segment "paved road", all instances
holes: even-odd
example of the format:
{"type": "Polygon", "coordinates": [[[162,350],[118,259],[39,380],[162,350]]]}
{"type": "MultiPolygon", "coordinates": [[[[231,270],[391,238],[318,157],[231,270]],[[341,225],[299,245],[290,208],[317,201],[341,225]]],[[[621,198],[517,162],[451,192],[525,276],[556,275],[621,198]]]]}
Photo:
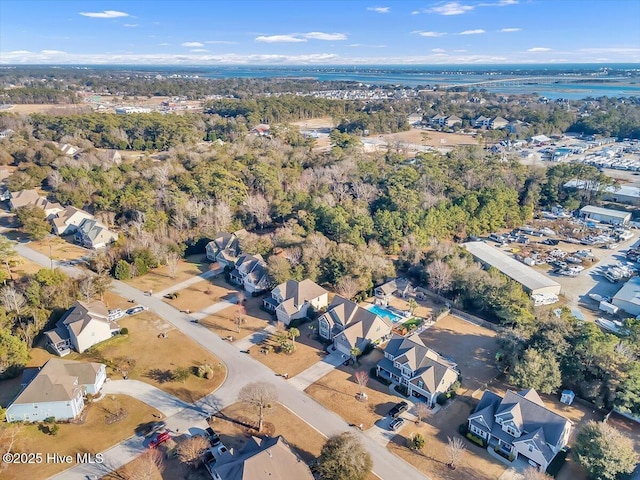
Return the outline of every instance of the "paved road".
{"type": "MultiPolygon", "coordinates": [[[[113,281],[112,292],[149,308],[155,313],[218,357],[226,364],[228,377],[224,383],[218,390],[202,399],[189,409],[182,411],[193,416],[194,422],[204,414],[215,412],[237,401],[238,392],[246,384],[253,381],[269,381],[276,384],[279,396],[279,401],[296,415],[326,437],[338,434],[349,429],[354,430],[339,416],[328,410],[284,379],[275,376],[274,372],[238,349],[201,325],[190,321],[190,317],[155,297],[146,295],[141,291],[120,281],[113,281]]],[[[412,466],[390,452],[376,441],[356,431],[374,461],[373,472],[383,480],[420,480],[428,478],[412,466]]],[[[104,475],[104,466],[94,466],[93,473],[86,473],[91,465],[82,465],[67,471],[68,475],[59,478],[84,478],[75,475],[104,475]]],[[[18,252],[26,258],[46,267],[50,264],[49,258],[36,252],[24,245],[20,245],[18,252]]],[[[121,448],[140,453],[144,452],[144,446],[133,438],[113,448],[121,448]]],[[[82,274],[80,270],[68,267],[64,270],[77,276],[82,274]]],[[[123,455],[119,464],[123,465],[130,460],[131,455],[123,455]]]]}

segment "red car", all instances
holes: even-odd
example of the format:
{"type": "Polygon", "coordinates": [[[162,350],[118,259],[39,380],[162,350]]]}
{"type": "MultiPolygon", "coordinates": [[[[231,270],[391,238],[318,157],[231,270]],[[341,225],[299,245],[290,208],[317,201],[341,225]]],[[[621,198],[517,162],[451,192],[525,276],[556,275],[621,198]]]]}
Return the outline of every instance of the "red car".
{"type": "Polygon", "coordinates": [[[163,432],[159,434],[158,434],[155,439],[150,442],[149,447],[149,448],[154,449],[152,448],[157,448],[157,446],[167,441],[171,438],[169,432],[163,432]]]}

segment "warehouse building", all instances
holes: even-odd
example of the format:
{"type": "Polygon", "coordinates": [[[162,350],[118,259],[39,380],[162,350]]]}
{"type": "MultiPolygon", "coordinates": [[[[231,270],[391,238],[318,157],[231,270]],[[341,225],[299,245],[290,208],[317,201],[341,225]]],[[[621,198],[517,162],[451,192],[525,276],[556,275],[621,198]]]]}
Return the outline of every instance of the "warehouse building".
{"type": "Polygon", "coordinates": [[[613,225],[627,225],[630,221],[632,216],[630,212],[616,210],[593,206],[585,206],[580,211],[581,215],[586,219],[594,220],[596,221],[613,225]]]}
{"type": "Polygon", "coordinates": [[[634,316],[640,315],[640,277],[634,277],[629,280],[624,285],[613,298],[611,303],[623,310],[628,314],[634,316]]]}
{"type": "Polygon", "coordinates": [[[483,242],[468,242],[463,245],[476,260],[484,265],[494,267],[505,275],[522,285],[524,289],[531,295],[560,294],[561,286],[556,282],[542,274],[523,264],[494,247],[483,242]]]}

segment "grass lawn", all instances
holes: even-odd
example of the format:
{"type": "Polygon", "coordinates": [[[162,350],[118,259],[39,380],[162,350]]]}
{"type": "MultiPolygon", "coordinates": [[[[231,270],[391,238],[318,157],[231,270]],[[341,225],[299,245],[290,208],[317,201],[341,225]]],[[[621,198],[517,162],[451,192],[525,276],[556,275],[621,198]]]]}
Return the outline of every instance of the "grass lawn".
{"type": "Polygon", "coordinates": [[[374,379],[370,379],[365,391],[368,397],[367,401],[362,402],[356,399],[359,388],[354,377],[355,372],[361,370],[369,373],[370,368],[376,364],[382,357],[382,352],[375,350],[368,355],[360,358],[360,366],[354,369],[350,366],[341,366],[335,369],[307,388],[306,392],[322,405],[338,414],[349,423],[358,425],[362,423],[365,430],[372,427],[374,423],[385,416],[391,407],[401,399],[390,393],[388,387],[374,379]]]}
{"type": "Polygon", "coordinates": [[[179,261],[178,268],[175,278],[171,278],[167,266],[154,269],[146,274],[126,281],[129,284],[141,290],[145,291],[152,290],[156,292],[169,288],[171,286],[208,271],[210,264],[204,261],[205,257],[203,254],[189,256],[179,261]]]}
{"type": "MultiPolygon", "coordinates": [[[[135,434],[135,428],[140,424],[155,420],[153,415],[161,413],[151,407],[131,397],[120,395],[108,395],[100,401],[89,405],[85,424],[61,424],[58,434],[54,437],[40,431],[36,424],[26,424],[20,434],[19,444],[13,451],[28,453],[57,453],[61,455],[72,455],[74,459],[77,453],[98,453],[135,434]],[[106,412],[112,412],[122,407],[129,413],[122,421],[109,425],[105,423],[106,412]]],[[[50,463],[43,462],[42,464],[12,465],[2,471],[2,480],[42,479],[46,478],[74,465],[50,463]]]]}
{"type": "Polygon", "coordinates": [[[249,351],[251,356],[270,368],[276,373],[281,374],[287,373],[290,378],[305,370],[319,361],[324,357],[323,351],[324,345],[314,339],[315,334],[308,329],[310,323],[300,326],[301,336],[296,339],[294,352],[290,354],[282,353],[276,353],[278,345],[272,338],[267,339],[262,346],[253,346],[249,351]],[[271,346],[272,348],[267,355],[261,352],[263,346],[271,346]]]}
{"type": "Polygon", "coordinates": [[[207,279],[191,285],[177,292],[180,295],[175,299],[169,299],[165,298],[162,300],[181,311],[189,310],[193,313],[198,312],[214,304],[224,300],[234,300],[237,291],[230,288],[226,288],[213,284],[207,279]]]}
{"type": "Polygon", "coordinates": [[[43,267],[21,256],[14,257],[15,261],[11,266],[11,272],[14,279],[37,273],[43,267]]]}
{"type": "Polygon", "coordinates": [[[244,322],[240,326],[240,333],[234,319],[239,315],[239,307],[235,305],[227,308],[205,318],[199,322],[221,337],[233,336],[235,340],[245,337],[261,330],[268,326],[272,316],[259,308],[262,303],[262,298],[248,296],[245,301],[244,305],[244,312],[241,313],[244,318],[244,322]]]}
{"type": "Polygon", "coordinates": [[[467,450],[456,470],[450,470],[446,465],[448,461],[446,450],[448,442],[447,437],[461,436],[457,433],[458,424],[465,422],[471,407],[462,401],[457,400],[435,415],[419,425],[412,422],[407,422],[401,433],[395,436],[387,446],[389,450],[417,468],[431,478],[442,480],[496,480],[507,469],[505,465],[489,456],[486,450],[464,438],[467,450]],[[426,444],[422,452],[414,452],[406,447],[407,439],[417,432],[421,433],[426,438],[426,444]]]}
{"type": "Polygon", "coordinates": [[[90,250],[83,248],[73,243],[73,236],[61,237],[51,236],[42,240],[36,241],[31,241],[27,246],[49,257],[52,256],[54,260],[73,260],[88,256],[91,252],[90,250]]]}

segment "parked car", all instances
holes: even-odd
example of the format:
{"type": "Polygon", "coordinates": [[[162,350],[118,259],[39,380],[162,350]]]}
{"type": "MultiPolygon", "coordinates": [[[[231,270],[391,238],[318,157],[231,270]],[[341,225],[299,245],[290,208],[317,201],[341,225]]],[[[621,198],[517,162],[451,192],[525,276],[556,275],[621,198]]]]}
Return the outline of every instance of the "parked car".
{"type": "Polygon", "coordinates": [[[559,240],[552,239],[548,239],[548,238],[544,240],[543,239],[542,243],[548,245],[555,246],[559,244],[559,240]]]}
{"type": "Polygon", "coordinates": [[[146,309],[142,306],[136,306],[126,310],[126,314],[129,315],[133,315],[141,312],[145,310],[146,309]]]}
{"type": "Polygon", "coordinates": [[[391,431],[395,431],[399,429],[405,423],[404,419],[400,418],[396,418],[391,422],[389,427],[391,431]]]}
{"type": "Polygon", "coordinates": [[[170,439],[171,437],[169,432],[162,432],[157,435],[149,444],[149,448],[152,449],[157,448],[160,444],[164,443],[170,439]]]}
{"type": "Polygon", "coordinates": [[[396,418],[402,413],[408,409],[408,403],[404,401],[402,401],[395,405],[388,413],[389,417],[396,418]]]}
{"type": "Polygon", "coordinates": [[[218,434],[210,427],[208,427],[205,431],[208,438],[212,447],[215,447],[221,444],[221,440],[218,434]]]}

